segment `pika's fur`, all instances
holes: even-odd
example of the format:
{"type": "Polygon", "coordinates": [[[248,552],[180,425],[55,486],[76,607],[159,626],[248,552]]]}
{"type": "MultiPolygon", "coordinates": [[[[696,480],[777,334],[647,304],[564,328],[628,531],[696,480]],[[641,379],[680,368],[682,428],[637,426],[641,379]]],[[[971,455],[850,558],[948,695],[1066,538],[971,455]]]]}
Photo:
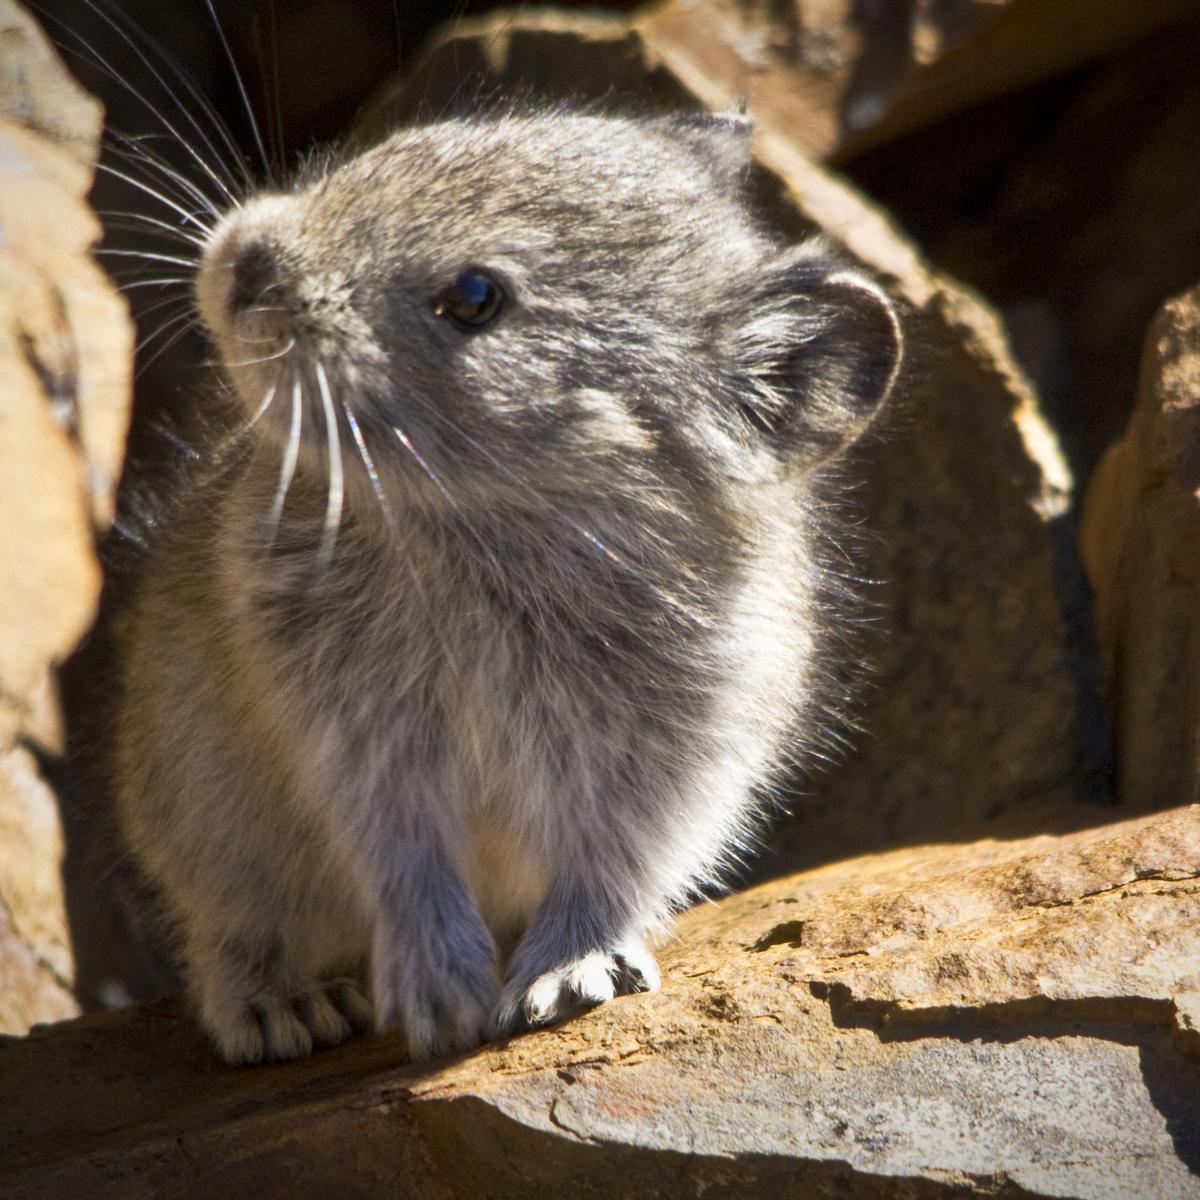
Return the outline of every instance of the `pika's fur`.
{"type": "Polygon", "coordinates": [[[754,224],[743,191],[750,136],[741,118],[628,118],[558,113],[457,121],[400,132],[352,160],[229,212],[205,246],[196,292],[230,384],[255,422],[186,495],[153,548],[132,617],[118,748],[120,816],[130,844],[166,899],[203,1024],[228,1061],[297,1056],[365,1025],[401,1028],[414,1058],[445,1052],[659,982],[644,937],[728,864],[776,771],[828,718],[820,709],[835,591],[821,563],[827,466],[867,425],[894,385],[902,355],[901,328],[883,291],[812,244],[788,247],[754,224]]]}

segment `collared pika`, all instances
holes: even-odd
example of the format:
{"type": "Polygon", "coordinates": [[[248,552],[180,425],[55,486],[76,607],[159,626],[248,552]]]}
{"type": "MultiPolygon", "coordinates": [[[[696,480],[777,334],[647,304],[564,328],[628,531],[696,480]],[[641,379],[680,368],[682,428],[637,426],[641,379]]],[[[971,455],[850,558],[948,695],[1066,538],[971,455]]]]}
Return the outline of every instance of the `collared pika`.
{"type": "Polygon", "coordinates": [[[223,1058],[243,1062],[302,1055],[363,1025],[402,1029],[414,1058],[454,1050],[659,982],[644,937],[722,871],[745,837],[774,775],[829,719],[822,707],[839,588],[824,562],[829,464],[868,424],[893,388],[903,357],[900,324],[880,287],[811,244],[787,246],[754,223],[744,192],[750,135],[739,117],[630,118],[561,113],[458,120],[402,131],[356,157],[233,209],[206,238],[196,292],[228,382],[251,424],[207,462],[156,539],[131,616],[118,749],[120,814],[128,842],[163,894],[202,1021],[223,1058]]]}

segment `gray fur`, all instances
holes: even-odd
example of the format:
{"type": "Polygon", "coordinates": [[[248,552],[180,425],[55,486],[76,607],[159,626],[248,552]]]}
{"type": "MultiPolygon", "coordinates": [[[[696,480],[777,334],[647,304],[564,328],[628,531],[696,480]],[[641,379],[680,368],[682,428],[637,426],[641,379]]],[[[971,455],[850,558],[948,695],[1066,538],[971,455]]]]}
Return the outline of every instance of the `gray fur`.
{"type": "Polygon", "coordinates": [[[159,885],[176,926],[202,1021],[227,1060],[297,1056],[366,1022],[403,1029],[414,1058],[459,1048],[658,982],[644,938],[736,857],[778,765],[829,719],[818,707],[830,627],[828,574],[819,566],[828,464],[867,424],[893,385],[901,354],[899,326],[880,289],[810,246],[785,247],[754,225],[741,192],[748,142],[742,122],[559,115],[461,121],[401,132],[356,159],[229,213],[208,243],[197,284],[201,308],[240,402],[266,413],[192,487],[153,550],[132,621],[119,748],[121,816],[131,845],[159,885]],[[467,265],[502,277],[509,298],[494,324],[467,334],[436,313],[433,297],[467,265]]]}

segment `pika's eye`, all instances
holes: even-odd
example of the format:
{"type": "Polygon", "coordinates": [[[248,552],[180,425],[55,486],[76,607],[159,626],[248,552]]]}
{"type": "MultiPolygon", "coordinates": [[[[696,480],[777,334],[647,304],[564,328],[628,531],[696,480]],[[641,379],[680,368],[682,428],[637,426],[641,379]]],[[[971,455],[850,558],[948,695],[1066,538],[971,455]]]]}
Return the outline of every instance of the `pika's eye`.
{"type": "Polygon", "coordinates": [[[504,301],[504,294],[498,283],[489,275],[479,270],[469,269],[459,274],[453,283],[442,290],[435,299],[434,310],[436,315],[446,317],[464,331],[476,331],[490,323],[500,311],[504,301]]]}

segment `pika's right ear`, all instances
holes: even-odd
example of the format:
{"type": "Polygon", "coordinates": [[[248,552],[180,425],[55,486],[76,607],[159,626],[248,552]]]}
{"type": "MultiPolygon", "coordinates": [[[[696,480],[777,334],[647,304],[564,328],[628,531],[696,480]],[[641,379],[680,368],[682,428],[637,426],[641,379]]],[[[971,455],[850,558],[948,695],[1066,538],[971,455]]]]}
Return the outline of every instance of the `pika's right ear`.
{"type": "Polygon", "coordinates": [[[742,388],[742,412],[747,421],[772,443],[780,456],[808,470],[837,455],[861,435],[892,396],[903,365],[905,350],[904,331],[893,302],[881,286],[861,271],[825,256],[817,243],[811,243],[790,254],[754,283],[735,327],[733,353],[742,388]]]}

